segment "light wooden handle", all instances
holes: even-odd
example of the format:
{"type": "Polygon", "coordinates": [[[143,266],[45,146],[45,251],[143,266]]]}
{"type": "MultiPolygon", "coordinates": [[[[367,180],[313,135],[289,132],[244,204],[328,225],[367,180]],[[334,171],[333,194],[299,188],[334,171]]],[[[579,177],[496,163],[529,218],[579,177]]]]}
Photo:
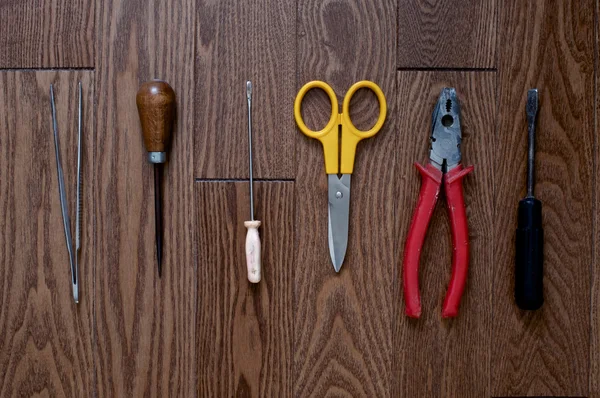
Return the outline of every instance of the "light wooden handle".
{"type": "Polygon", "coordinates": [[[261,281],[261,246],[258,228],[262,223],[259,221],[247,221],[243,224],[248,230],[247,232],[245,246],[247,269],[249,282],[253,283],[257,283],[261,281]]]}

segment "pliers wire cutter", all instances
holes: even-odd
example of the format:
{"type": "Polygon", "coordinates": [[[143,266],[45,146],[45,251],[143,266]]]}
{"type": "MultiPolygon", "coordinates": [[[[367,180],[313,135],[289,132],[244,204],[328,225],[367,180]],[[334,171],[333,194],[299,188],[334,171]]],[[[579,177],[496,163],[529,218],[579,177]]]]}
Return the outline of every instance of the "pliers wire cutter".
{"type": "Polygon", "coordinates": [[[422,177],[422,183],[418,201],[412,220],[407,239],[404,254],[403,281],[406,313],[409,317],[420,318],[421,308],[418,271],[421,252],[428,226],[438,198],[443,180],[453,239],[452,275],[443,305],[442,314],[444,318],[457,316],[461,297],[466,283],[469,258],[468,227],[463,195],[462,178],[473,170],[473,166],[463,168],[461,161],[461,144],[462,136],[460,124],[460,105],[454,88],[443,88],[433,113],[432,124],[432,133],[430,139],[429,162],[426,167],[415,163],[422,177]]]}

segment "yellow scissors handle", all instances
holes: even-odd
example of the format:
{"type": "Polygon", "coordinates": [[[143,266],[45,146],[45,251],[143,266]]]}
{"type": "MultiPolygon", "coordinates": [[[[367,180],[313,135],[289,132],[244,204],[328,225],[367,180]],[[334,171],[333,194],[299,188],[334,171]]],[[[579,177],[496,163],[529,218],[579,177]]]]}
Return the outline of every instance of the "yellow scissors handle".
{"type": "Polygon", "coordinates": [[[338,111],[339,111],[337,98],[332,88],[326,83],[322,81],[312,81],[307,83],[301,88],[296,97],[294,105],[294,113],[296,122],[302,133],[311,138],[318,139],[322,144],[324,152],[325,164],[327,174],[336,174],[338,169],[338,126],[340,123],[338,111]],[[314,88],[321,88],[328,96],[331,103],[331,116],[329,121],[325,127],[318,131],[314,131],[308,128],[303,120],[301,112],[301,107],[303,99],[307,92],[314,88]]]}
{"type": "Polygon", "coordinates": [[[385,97],[382,91],[378,85],[371,81],[360,81],[351,86],[343,101],[341,118],[342,132],[342,141],[340,171],[341,174],[352,174],[356,149],[358,142],[365,138],[369,138],[377,134],[383,125],[387,114],[387,105],[385,97]],[[364,131],[360,130],[353,125],[350,116],[349,108],[352,97],[360,88],[366,88],[371,90],[376,94],[379,104],[379,115],[375,124],[371,129],[364,131]]]}
{"type": "Polygon", "coordinates": [[[338,104],[336,96],[331,86],[322,81],[311,81],[303,86],[297,94],[294,105],[294,113],[296,122],[302,133],[309,137],[317,139],[322,143],[324,151],[326,174],[335,174],[339,172],[343,174],[352,174],[356,147],[360,140],[371,137],[379,131],[384,123],[387,111],[386,100],[379,86],[370,81],[361,81],[354,84],[345,96],[342,113],[338,113],[338,104]],[[375,92],[379,102],[380,112],[378,120],[370,130],[362,131],[356,128],[350,120],[349,107],[352,96],[359,88],[368,88],[375,92]],[[307,92],[314,88],[319,88],[326,92],[331,102],[331,117],[324,129],[317,131],[310,130],[303,121],[301,113],[301,107],[303,99],[307,92]],[[338,125],[342,125],[342,148],[341,153],[342,157],[341,164],[338,160],[338,125]]]}

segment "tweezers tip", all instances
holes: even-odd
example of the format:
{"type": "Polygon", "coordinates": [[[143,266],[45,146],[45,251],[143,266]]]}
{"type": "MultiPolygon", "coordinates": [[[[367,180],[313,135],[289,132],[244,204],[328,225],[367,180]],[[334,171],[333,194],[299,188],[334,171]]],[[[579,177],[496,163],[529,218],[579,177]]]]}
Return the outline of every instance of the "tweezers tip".
{"type": "Polygon", "coordinates": [[[79,302],[79,293],[78,284],[73,284],[73,295],[75,303],[78,304],[79,302]]]}

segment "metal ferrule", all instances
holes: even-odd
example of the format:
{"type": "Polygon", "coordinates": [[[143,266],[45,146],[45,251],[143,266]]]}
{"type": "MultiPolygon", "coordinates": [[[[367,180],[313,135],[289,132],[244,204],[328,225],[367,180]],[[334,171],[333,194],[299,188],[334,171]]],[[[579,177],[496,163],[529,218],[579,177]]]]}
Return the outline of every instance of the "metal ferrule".
{"type": "Polygon", "coordinates": [[[165,163],[166,161],[166,152],[149,152],[148,155],[148,161],[151,163],[158,164],[165,163]]]}

